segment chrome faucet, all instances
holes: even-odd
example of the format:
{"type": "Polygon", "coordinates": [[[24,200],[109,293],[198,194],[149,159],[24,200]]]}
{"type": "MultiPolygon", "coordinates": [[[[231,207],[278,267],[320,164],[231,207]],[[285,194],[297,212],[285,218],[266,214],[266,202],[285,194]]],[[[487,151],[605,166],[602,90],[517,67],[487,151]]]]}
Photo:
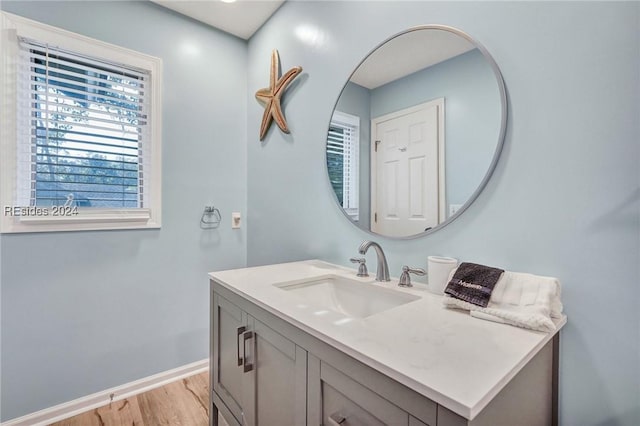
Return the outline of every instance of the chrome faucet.
{"type": "Polygon", "coordinates": [[[386,258],[384,253],[381,247],[378,243],[371,241],[364,241],[359,248],[359,253],[364,255],[371,246],[375,249],[377,257],[377,262],[376,281],[390,281],[389,270],[386,258]]]}

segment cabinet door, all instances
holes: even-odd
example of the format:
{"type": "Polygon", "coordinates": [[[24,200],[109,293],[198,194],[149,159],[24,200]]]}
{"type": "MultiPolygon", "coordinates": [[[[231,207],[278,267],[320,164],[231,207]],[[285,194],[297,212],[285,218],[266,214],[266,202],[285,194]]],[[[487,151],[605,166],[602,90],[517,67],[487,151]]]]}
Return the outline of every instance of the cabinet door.
{"type": "Polygon", "coordinates": [[[306,425],[306,395],[307,387],[306,382],[307,352],[283,336],[256,319],[249,317],[250,328],[253,332],[253,342],[247,346],[246,362],[253,364],[253,369],[249,377],[249,385],[245,391],[245,416],[248,425],[255,426],[290,425],[306,425]]]}
{"type": "Polygon", "coordinates": [[[213,293],[212,309],[213,339],[213,356],[211,368],[213,369],[213,389],[224,403],[239,423],[243,424],[242,415],[243,373],[242,359],[243,353],[243,346],[242,333],[247,330],[248,321],[247,314],[238,307],[216,293],[213,293]]]}

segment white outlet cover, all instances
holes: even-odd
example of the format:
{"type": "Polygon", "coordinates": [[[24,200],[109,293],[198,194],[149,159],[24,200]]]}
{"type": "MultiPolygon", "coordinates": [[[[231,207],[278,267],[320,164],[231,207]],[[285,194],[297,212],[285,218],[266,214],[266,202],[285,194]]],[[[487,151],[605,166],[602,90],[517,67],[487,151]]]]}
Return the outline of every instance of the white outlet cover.
{"type": "Polygon", "coordinates": [[[232,215],[232,222],[231,220],[232,225],[232,229],[237,229],[241,227],[241,213],[239,212],[233,212],[232,215]]]}

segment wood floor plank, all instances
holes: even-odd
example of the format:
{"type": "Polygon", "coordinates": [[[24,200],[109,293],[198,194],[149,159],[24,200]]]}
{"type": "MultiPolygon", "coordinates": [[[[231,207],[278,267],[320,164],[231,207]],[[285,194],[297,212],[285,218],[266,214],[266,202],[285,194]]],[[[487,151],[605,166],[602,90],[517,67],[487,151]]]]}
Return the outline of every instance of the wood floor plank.
{"type": "Polygon", "coordinates": [[[139,395],[115,402],[61,421],[52,424],[49,426],[207,426],[209,417],[209,373],[205,372],[200,374],[185,378],[139,395]]]}
{"type": "Polygon", "coordinates": [[[197,396],[187,390],[186,379],[180,381],[171,383],[162,387],[147,392],[138,396],[138,401],[145,425],[170,426],[204,426],[208,425],[208,412],[207,408],[197,396]]]}
{"type": "Polygon", "coordinates": [[[182,380],[185,390],[190,393],[203,409],[208,420],[209,412],[209,372],[199,374],[189,377],[182,380]]]}

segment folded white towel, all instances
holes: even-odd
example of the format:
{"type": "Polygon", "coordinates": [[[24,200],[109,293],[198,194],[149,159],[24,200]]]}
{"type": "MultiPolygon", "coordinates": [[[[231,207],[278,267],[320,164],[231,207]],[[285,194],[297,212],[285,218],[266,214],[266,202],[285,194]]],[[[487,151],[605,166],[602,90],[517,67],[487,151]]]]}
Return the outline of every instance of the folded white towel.
{"type": "Polygon", "coordinates": [[[531,274],[505,271],[496,284],[492,293],[488,306],[485,308],[445,295],[443,300],[446,307],[472,311],[476,317],[505,323],[520,327],[547,332],[554,331],[556,327],[551,318],[561,318],[563,308],[560,298],[560,283],[556,278],[539,276],[531,274]]]}

